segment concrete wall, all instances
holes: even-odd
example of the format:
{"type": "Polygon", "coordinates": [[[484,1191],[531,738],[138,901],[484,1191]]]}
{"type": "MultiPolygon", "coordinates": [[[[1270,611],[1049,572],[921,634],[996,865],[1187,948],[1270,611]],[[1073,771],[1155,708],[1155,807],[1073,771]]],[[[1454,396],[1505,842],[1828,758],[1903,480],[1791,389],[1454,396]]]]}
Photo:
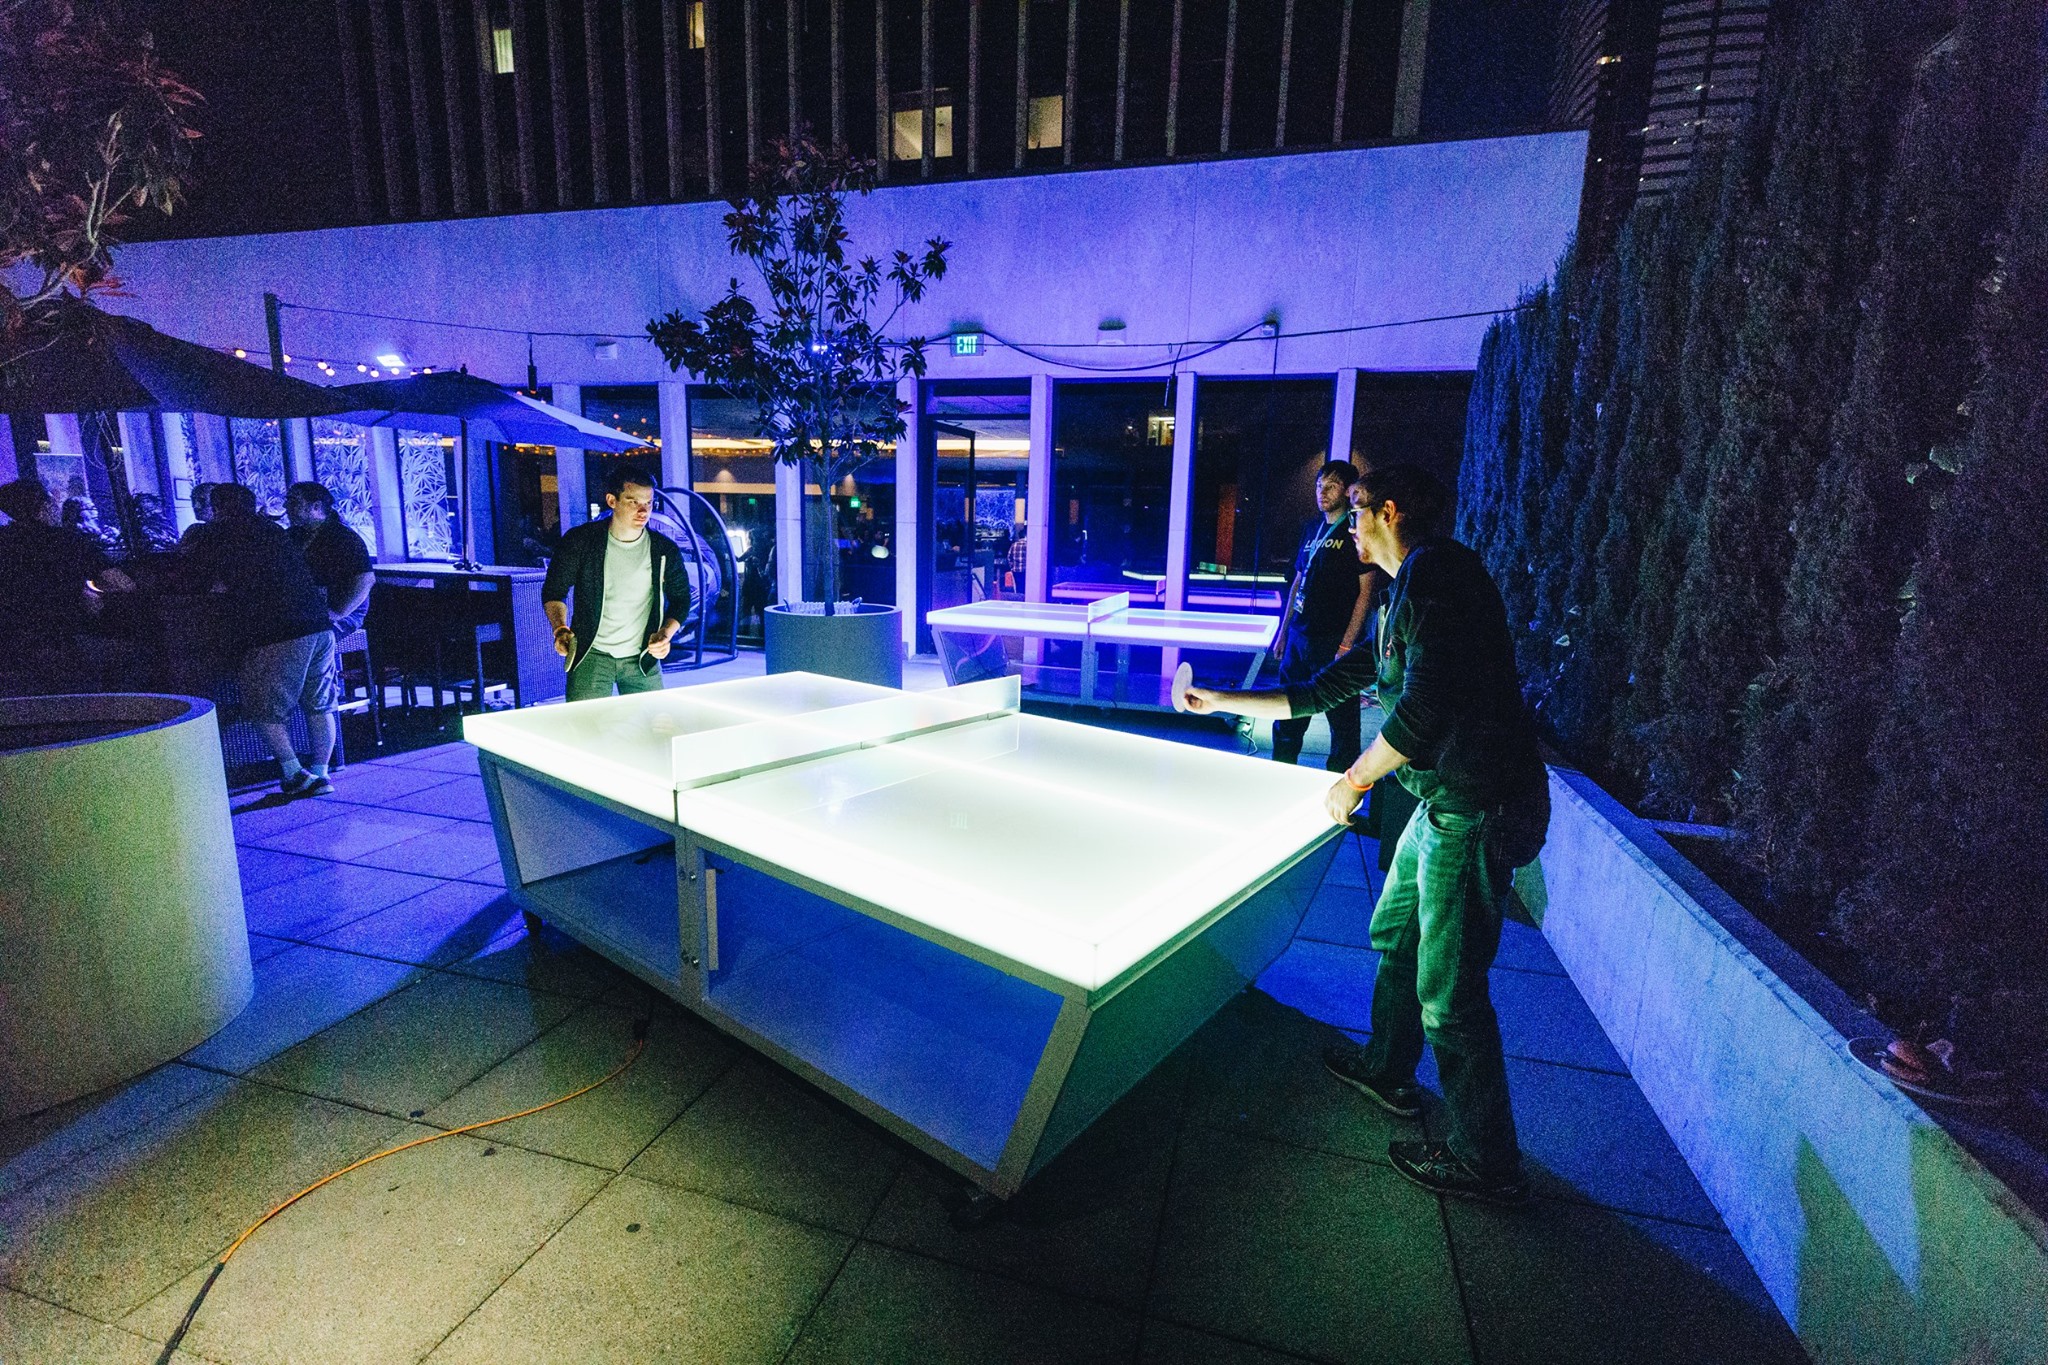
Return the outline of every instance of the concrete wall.
{"type": "MultiPolygon", "coordinates": [[[[1503,308],[1549,273],[1576,221],[1585,134],[1570,132],[885,188],[852,206],[855,248],[878,253],[940,235],[953,242],[949,276],[891,330],[928,336],[973,326],[1052,357],[1038,360],[991,342],[979,358],[934,357],[934,378],[1093,373],[1086,366],[1170,366],[1179,343],[1227,337],[1274,313],[1286,332],[1341,328],[1503,308]],[[1125,322],[1120,345],[1097,345],[1105,318],[1125,322]]],[[[264,353],[263,291],[302,306],[283,313],[285,348],[299,369],[312,356],[353,365],[396,350],[411,365],[459,366],[500,381],[525,382],[529,330],[607,333],[621,339],[617,359],[600,359],[590,338],[534,337],[541,383],[640,383],[667,376],[642,330],[649,318],[673,308],[692,314],[717,298],[734,271],[717,202],[128,245],[117,252],[117,270],[132,295],[111,304],[184,338],[264,353]],[[313,312],[311,306],[510,328],[498,334],[313,312]]],[[[1471,368],[1487,319],[1466,319],[1270,342],[1254,337],[1180,366],[1206,374],[1471,368]]]]}
{"type": "Polygon", "coordinates": [[[1909,1098],[1849,1056],[1849,1036],[1885,1036],[1883,1029],[1629,813],[1579,773],[1552,771],[1554,816],[1533,899],[1544,902],[1543,931],[1776,1302],[1816,1361],[1827,1363],[1910,1361],[2033,1362],[2048,1360],[2048,1227],[1909,1098]]]}

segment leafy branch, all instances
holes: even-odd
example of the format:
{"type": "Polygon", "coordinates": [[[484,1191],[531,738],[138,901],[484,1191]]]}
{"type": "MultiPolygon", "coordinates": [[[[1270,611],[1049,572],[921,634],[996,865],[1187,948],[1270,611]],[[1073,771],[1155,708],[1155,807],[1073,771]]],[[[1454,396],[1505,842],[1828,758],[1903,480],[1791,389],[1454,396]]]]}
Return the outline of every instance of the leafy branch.
{"type": "Polygon", "coordinates": [[[28,281],[24,287],[0,286],[0,333],[15,334],[61,297],[119,291],[111,260],[122,228],[139,209],[171,213],[186,194],[191,141],[199,136],[186,119],[202,97],[161,65],[150,35],[123,29],[114,5],[63,0],[0,0],[0,271],[28,281]]]}
{"type": "MultiPolygon", "coordinates": [[[[733,277],[725,294],[694,319],[675,311],[648,323],[648,334],[672,370],[683,370],[757,406],[756,433],[770,440],[776,460],[804,468],[824,492],[905,434],[904,406],[891,391],[896,378],[925,375],[927,338],[892,339],[889,334],[899,314],[945,274],[949,243],[934,236],[917,253],[895,249],[886,260],[851,255],[844,209],[848,195],[870,193],[876,182],[874,163],[819,144],[801,127],[750,168],[748,192],[731,200],[724,220],[732,253],[753,263],[762,301],[733,277]]],[[[827,602],[836,599],[836,553],[827,553],[827,602]]]]}

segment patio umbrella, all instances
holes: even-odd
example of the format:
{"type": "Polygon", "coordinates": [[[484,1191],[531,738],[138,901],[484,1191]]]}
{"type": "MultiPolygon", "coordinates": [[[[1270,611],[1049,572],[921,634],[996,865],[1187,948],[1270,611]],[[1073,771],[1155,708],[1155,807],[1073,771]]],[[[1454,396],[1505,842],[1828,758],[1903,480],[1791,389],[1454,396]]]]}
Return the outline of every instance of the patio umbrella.
{"type": "Polygon", "coordinates": [[[0,412],[175,411],[248,418],[325,417],[345,406],[330,390],[160,332],[139,320],[105,312],[87,303],[69,302],[56,308],[46,322],[0,341],[0,412]]]}
{"type": "Polygon", "coordinates": [[[472,435],[504,444],[555,445],[612,452],[643,448],[646,441],[464,372],[442,372],[399,379],[356,383],[325,391],[346,405],[334,420],[368,426],[383,426],[458,436],[460,462],[458,497],[464,552],[457,567],[475,567],[469,500],[468,438],[472,435]]]}

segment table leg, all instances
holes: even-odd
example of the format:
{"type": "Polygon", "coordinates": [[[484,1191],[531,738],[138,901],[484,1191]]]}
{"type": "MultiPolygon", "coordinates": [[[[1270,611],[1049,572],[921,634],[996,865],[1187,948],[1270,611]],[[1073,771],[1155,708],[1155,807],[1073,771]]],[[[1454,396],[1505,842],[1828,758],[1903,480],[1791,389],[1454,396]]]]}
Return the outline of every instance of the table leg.
{"type": "Polygon", "coordinates": [[[1261,650],[1252,654],[1251,659],[1240,690],[1251,690],[1265,661],[1267,651],[1261,650]]]}

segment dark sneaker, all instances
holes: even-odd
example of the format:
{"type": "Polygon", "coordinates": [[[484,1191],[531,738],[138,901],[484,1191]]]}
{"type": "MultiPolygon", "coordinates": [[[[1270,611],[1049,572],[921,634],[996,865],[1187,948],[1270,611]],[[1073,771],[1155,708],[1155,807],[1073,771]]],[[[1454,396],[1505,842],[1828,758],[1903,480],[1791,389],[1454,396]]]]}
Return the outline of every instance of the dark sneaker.
{"type": "Polygon", "coordinates": [[[1383,1110],[1397,1117],[1411,1119],[1420,1115],[1423,1090],[1417,1085],[1390,1085],[1373,1077],[1365,1068],[1362,1051],[1355,1046],[1338,1044],[1325,1049],[1323,1059],[1326,1069],[1339,1080],[1355,1089],[1383,1110]]]}
{"type": "Polygon", "coordinates": [[[1389,1145],[1389,1156],[1396,1171],[1415,1184],[1438,1194],[1502,1205],[1519,1205],[1529,1197],[1526,1181],[1521,1178],[1489,1179],[1475,1172],[1442,1142],[1400,1142],[1389,1145]]]}

